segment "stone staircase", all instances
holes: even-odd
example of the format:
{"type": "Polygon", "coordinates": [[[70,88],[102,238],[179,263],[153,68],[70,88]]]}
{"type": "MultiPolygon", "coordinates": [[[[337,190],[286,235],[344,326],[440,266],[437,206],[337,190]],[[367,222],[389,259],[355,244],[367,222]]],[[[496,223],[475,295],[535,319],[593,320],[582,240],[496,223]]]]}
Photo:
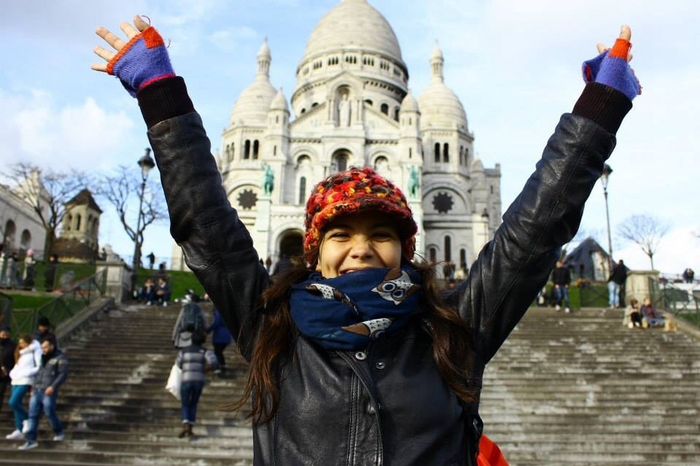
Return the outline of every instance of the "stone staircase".
{"type": "Polygon", "coordinates": [[[485,423],[485,432],[499,444],[512,465],[523,466],[551,464],[572,466],[597,465],[700,465],[700,342],[684,333],[667,333],[658,329],[650,330],[628,329],[622,326],[622,311],[586,310],[570,314],[547,309],[531,309],[488,367],[485,376],[481,413],[485,423]]]}
{"type": "MultiPolygon", "coordinates": [[[[551,310],[533,309],[528,313],[487,369],[481,410],[486,433],[499,443],[513,466],[554,465],[577,466],[596,465],[700,465],[700,343],[683,333],[668,333],[658,330],[631,330],[621,327],[621,311],[583,311],[568,315],[551,310]]],[[[0,464],[25,465],[226,465],[252,465],[252,437],[249,421],[218,409],[222,403],[238,398],[242,390],[244,364],[231,347],[226,355],[232,373],[223,379],[210,376],[200,404],[194,440],[179,440],[180,403],[163,388],[176,353],[170,346],[170,335],[179,307],[132,306],[102,314],[63,345],[71,361],[71,377],[60,393],[59,415],[66,425],[66,442],[52,443],[46,420],[42,420],[38,449],[25,452],[15,450],[19,443],[4,440],[4,433],[11,431],[12,421],[5,409],[0,416],[0,425],[7,426],[0,438],[0,464]]]]}
{"type": "Polygon", "coordinates": [[[211,374],[199,404],[198,422],[194,430],[197,436],[191,440],[176,438],[180,428],[180,402],[163,389],[176,354],[170,343],[171,332],[179,310],[178,306],[162,307],[130,306],[104,314],[63,345],[71,365],[70,378],[60,392],[58,413],[66,428],[66,440],[61,443],[52,442],[47,420],[42,419],[39,435],[39,448],[24,452],[15,449],[21,443],[6,441],[3,436],[11,431],[13,423],[5,409],[0,418],[0,422],[4,427],[0,442],[0,464],[25,465],[191,465],[252,465],[252,434],[249,423],[237,415],[220,411],[221,404],[239,398],[245,369],[243,363],[231,347],[227,353],[228,375],[221,379],[211,374]]]}

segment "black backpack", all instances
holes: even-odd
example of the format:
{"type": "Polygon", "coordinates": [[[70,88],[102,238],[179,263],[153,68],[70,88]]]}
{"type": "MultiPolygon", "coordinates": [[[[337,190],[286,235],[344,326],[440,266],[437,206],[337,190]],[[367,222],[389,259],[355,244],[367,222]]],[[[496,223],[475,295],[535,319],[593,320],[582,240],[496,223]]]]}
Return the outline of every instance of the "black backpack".
{"type": "Polygon", "coordinates": [[[181,325],[181,330],[196,333],[202,332],[204,324],[202,311],[200,307],[193,303],[184,304],[183,317],[181,325]]]}

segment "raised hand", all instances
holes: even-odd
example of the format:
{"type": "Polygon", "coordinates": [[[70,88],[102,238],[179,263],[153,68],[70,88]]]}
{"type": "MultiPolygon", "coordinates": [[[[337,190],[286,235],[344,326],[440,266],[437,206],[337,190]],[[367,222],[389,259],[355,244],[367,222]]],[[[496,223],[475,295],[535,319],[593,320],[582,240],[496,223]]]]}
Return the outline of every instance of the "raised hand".
{"type": "Polygon", "coordinates": [[[135,97],[138,91],[157,81],[175,76],[163,39],[156,30],[143,20],[140,16],[135,16],[133,25],[124,22],[119,26],[129,40],[125,43],[120,37],[103,27],[98,28],[96,32],[114,51],[107,50],[99,46],[94,49],[95,53],[107,62],[105,63],[92,65],[91,69],[117,76],[130,94],[135,97]]]}
{"type": "Polygon", "coordinates": [[[632,58],[631,49],[631,28],[626,25],[621,27],[621,32],[612,49],[608,48],[603,44],[596,45],[600,55],[583,63],[583,81],[600,83],[615,89],[625,94],[631,100],[641,93],[641,86],[629,64],[632,58]]]}

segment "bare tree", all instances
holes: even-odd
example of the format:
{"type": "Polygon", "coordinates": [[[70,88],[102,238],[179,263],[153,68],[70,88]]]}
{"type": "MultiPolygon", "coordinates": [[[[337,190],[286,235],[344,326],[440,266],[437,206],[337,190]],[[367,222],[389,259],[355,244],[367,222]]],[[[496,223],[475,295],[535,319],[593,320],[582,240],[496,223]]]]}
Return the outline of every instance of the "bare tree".
{"type": "Polygon", "coordinates": [[[8,171],[3,174],[4,178],[12,185],[18,195],[31,206],[46,231],[46,237],[44,247],[44,256],[47,257],[51,252],[56,239],[57,232],[66,212],[66,203],[80,191],[90,185],[90,179],[83,171],[73,170],[66,172],[61,172],[50,170],[42,170],[37,166],[30,163],[18,163],[10,167],[8,171]]]}
{"type": "Polygon", "coordinates": [[[628,218],[618,225],[618,234],[623,238],[633,242],[640,246],[643,252],[649,257],[651,265],[651,269],[654,270],[653,258],[663,237],[668,232],[669,228],[668,224],[650,215],[635,215],[628,218]]]}
{"type": "Polygon", "coordinates": [[[115,209],[119,219],[126,233],[135,246],[133,262],[136,267],[140,266],[142,254],[141,250],[144,239],[144,233],[148,226],[160,220],[168,218],[161,185],[154,181],[146,182],[142,187],[142,177],[138,170],[133,170],[125,166],[121,166],[111,175],[104,175],[101,180],[101,186],[98,190],[98,195],[106,199],[115,209]],[[140,215],[136,206],[136,215],[130,220],[130,205],[138,206],[142,188],[145,186],[140,215]],[[139,222],[139,214],[142,220],[139,222]]]}

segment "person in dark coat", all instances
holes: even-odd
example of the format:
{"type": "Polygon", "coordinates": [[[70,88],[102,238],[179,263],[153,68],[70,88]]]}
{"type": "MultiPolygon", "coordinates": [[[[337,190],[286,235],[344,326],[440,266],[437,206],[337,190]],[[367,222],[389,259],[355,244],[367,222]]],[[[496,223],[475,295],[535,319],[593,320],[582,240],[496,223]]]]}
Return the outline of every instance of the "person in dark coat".
{"type": "Polygon", "coordinates": [[[48,261],[44,274],[44,285],[47,292],[53,291],[55,283],[58,266],[58,256],[55,254],[51,254],[48,261]]]}
{"type": "Polygon", "coordinates": [[[560,310],[563,304],[566,313],[570,313],[570,300],[569,287],[571,282],[571,278],[569,269],[560,259],[557,263],[555,268],[552,273],[552,279],[554,287],[555,306],[556,310],[560,310]]]}
{"type": "Polygon", "coordinates": [[[233,342],[233,338],[224,321],[219,310],[215,308],[214,311],[214,318],[212,323],[206,330],[207,334],[212,333],[212,342],[218,363],[218,367],[215,372],[220,373],[225,371],[226,366],[224,352],[225,348],[233,342]]]}
{"type": "Polygon", "coordinates": [[[29,423],[26,435],[26,443],[19,447],[20,450],[29,450],[37,447],[38,424],[42,414],[46,414],[54,433],[53,441],[59,442],[64,440],[64,427],[57,415],[57,401],[60,387],[64,384],[68,376],[68,361],[64,354],[57,348],[55,340],[47,337],[41,344],[43,354],[40,367],[33,384],[31,397],[29,405],[29,423]]]}
{"type": "Polygon", "coordinates": [[[47,339],[52,339],[55,343],[57,347],[58,345],[57,338],[53,332],[51,324],[49,318],[44,316],[40,316],[37,321],[37,329],[34,335],[34,339],[40,344],[47,339]]]}
{"type": "Polygon", "coordinates": [[[484,370],[546,282],[564,244],[572,239],[580,223],[584,205],[616,144],[615,135],[640,88],[628,64],[631,32],[625,27],[612,50],[599,49],[600,56],[584,64],[585,89],[571,113],[563,114],[534,171],[494,234],[474,261],[468,279],[442,297],[429,267],[414,260],[418,227],[405,196],[397,186],[370,168],[353,168],[332,174],[313,188],[305,210],[304,262],[271,284],[245,224],[229,201],[200,117],[195,111],[183,79],[174,74],[162,36],[139,16],[132,26],[121,24],[129,39],[125,42],[103,27],[97,33],[115,50],[95,49],[106,62],[93,68],[116,75],[139,102],[169,205],[171,234],[184,251],[188,266],[194,271],[235,336],[241,353],[250,363],[249,379],[238,407],[252,406],[254,458],[255,466],[276,464],[419,465],[477,465],[484,426],[478,412],[484,370]]]}
{"type": "Polygon", "coordinates": [[[625,285],[627,277],[627,269],[622,258],[613,268],[608,279],[609,303],[609,307],[612,309],[623,306],[623,303],[620,297],[622,289],[625,285]]]}
{"type": "Polygon", "coordinates": [[[4,325],[0,330],[0,413],[4,402],[5,392],[11,385],[10,373],[15,363],[15,355],[16,343],[11,338],[10,328],[4,325]]]}

